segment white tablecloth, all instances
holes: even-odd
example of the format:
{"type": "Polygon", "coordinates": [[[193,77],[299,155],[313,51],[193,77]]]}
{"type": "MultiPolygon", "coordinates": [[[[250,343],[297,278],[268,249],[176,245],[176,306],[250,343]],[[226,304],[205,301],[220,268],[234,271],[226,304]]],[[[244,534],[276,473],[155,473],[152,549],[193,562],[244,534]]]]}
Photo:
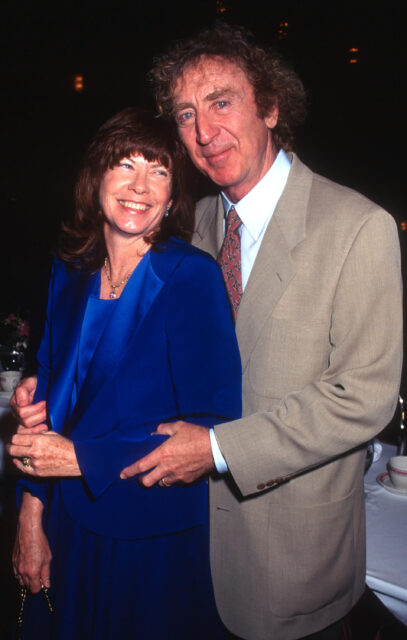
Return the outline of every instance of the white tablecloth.
{"type": "Polygon", "coordinates": [[[394,495],[379,485],[376,481],[377,476],[386,470],[386,465],[390,457],[396,454],[396,447],[391,445],[383,444],[383,450],[380,459],[372,464],[365,477],[366,516],[367,532],[367,571],[366,582],[390,611],[403,622],[407,625],[407,496],[394,495]]]}

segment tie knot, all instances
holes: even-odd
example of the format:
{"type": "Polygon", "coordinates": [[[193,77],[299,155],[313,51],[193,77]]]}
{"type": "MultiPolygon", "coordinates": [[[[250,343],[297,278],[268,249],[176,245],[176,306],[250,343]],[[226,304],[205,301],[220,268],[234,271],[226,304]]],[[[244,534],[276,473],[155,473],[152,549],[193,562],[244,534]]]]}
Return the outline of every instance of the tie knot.
{"type": "Polygon", "coordinates": [[[234,207],[231,207],[228,214],[226,222],[226,233],[231,230],[231,232],[235,231],[239,228],[242,223],[241,219],[240,219],[236,210],[234,207]]]}

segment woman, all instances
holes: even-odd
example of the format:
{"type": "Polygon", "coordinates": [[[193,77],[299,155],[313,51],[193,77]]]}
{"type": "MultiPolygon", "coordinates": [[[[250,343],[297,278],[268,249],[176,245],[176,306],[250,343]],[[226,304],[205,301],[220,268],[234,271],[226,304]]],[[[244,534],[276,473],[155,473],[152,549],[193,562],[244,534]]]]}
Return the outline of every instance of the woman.
{"type": "Polygon", "coordinates": [[[103,125],[89,147],[76,189],[76,209],[72,224],[65,226],[59,260],[55,261],[50,286],[46,328],[38,355],[39,367],[36,401],[47,398],[50,432],[14,436],[9,451],[19,469],[32,478],[20,481],[21,509],[13,558],[14,570],[21,584],[38,594],[42,583],[52,585],[49,592],[55,611],[51,617],[41,594],[28,598],[23,617],[23,638],[88,639],[136,638],[141,639],[223,638],[223,629],[215,610],[208,564],[207,482],[203,481],[187,487],[142,489],[136,480],[120,480],[119,471],[157,446],[165,437],[153,434],[158,423],[189,417],[205,427],[240,415],[240,362],[229,309],[219,269],[210,257],[187,244],[193,228],[193,210],[186,195],[182,151],[167,125],[135,109],[126,109],[103,125]]]}

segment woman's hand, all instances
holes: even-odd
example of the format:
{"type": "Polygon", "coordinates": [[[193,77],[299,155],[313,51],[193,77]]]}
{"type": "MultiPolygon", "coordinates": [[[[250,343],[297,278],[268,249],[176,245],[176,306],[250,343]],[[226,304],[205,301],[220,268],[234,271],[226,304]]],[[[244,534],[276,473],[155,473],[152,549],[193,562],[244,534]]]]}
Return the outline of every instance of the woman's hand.
{"type": "Polygon", "coordinates": [[[37,384],[37,377],[28,377],[21,380],[14,392],[10,402],[11,408],[19,423],[18,433],[37,433],[45,431],[48,429],[47,425],[43,424],[46,419],[46,402],[43,401],[33,404],[33,399],[37,384]]]}
{"type": "Polygon", "coordinates": [[[20,585],[25,586],[33,593],[38,593],[41,588],[41,580],[45,587],[50,587],[50,565],[52,557],[48,542],[42,527],[42,518],[43,506],[40,500],[28,493],[24,493],[18,523],[12,559],[14,573],[20,585]]]}
{"type": "Polygon", "coordinates": [[[80,476],[81,472],[77,460],[73,443],[66,438],[51,431],[44,433],[29,435],[18,433],[13,436],[11,442],[7,447],[8,452],[13,459],[14,463],[18,469],[26,474],[37,477],[53,477],[80,476]]]}

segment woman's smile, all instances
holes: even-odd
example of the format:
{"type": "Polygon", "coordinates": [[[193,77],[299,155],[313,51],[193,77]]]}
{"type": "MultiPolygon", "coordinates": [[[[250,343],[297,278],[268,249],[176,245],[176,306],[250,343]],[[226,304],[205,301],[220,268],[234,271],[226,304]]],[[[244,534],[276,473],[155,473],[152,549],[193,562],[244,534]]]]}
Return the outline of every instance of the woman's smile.
{"type": "Polygon", "coordinates": [[[100,204],[106,220],[106,230],[110,233],[123,233],[143,237],[153,232],[160,224],[165,212],[171,205],[172,176],[171,170],[155,160],[149,161],[141,155],[133,155],[122,159],[116,166],[106,171],[101,183],[99,194],[100,204]]]}

